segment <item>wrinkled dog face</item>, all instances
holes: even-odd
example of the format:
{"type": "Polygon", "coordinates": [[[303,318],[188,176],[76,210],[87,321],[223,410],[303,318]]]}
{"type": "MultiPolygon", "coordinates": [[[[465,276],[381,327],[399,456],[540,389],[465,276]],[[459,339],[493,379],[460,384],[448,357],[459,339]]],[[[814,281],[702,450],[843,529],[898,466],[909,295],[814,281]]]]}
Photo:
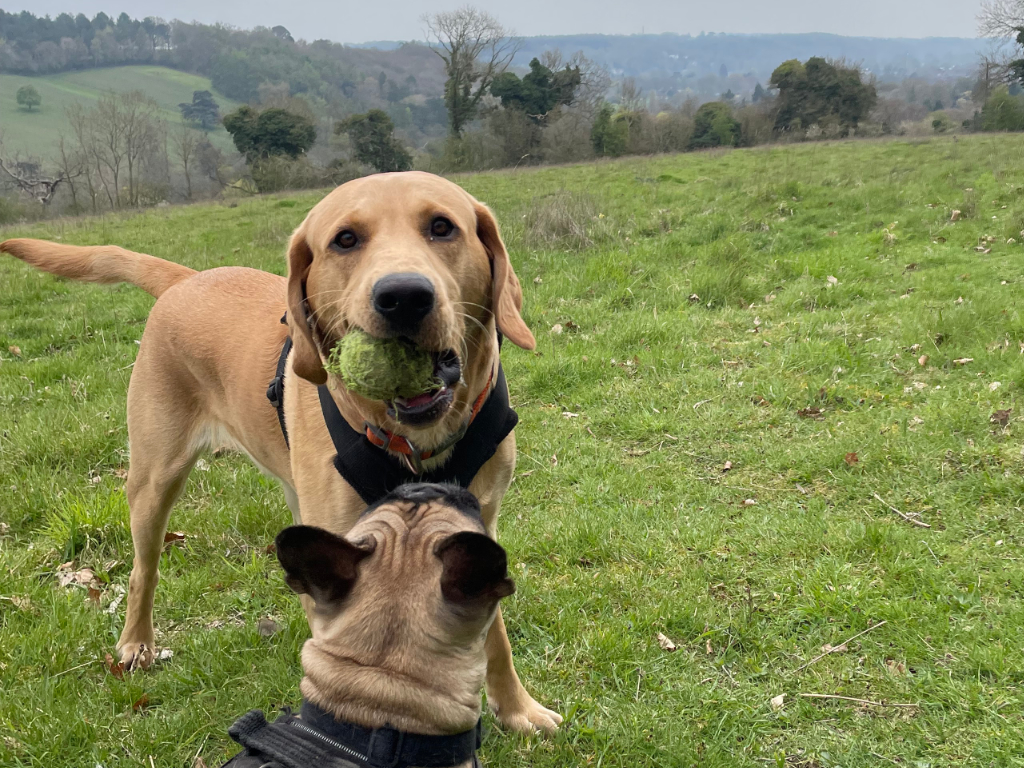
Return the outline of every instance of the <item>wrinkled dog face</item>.
{"type": "Polygon", "coordinates": [[[289,250],[289,319],[296,350],[293,364],[297,373],[319,385],[327,380],[320,358],[351,328],[358,327],[378,338],[403,337],[435,355],[437,376],[445,386],[399,403],[409,423],[430,423],[444,415],[463,368],[493,314],[499,329],[516,345],[532,349],[535,341],[520,317],[521,290],[491,212],[456,185],[431,174],[415,172],[369,176],[338,187],[314,208],[293,235],[289,250]]]}
{"type": "Polygon", "coordinates": [[[482,655],[485,636],[496,613],[498,601],[514,592],[514,584],[508,576],[505,551],[485,533],[477,500],[470,492],[447,486],[418,484],[402,486],[380,503],[367,510],[345,539],[309,526],[295,526],[282,531],[277,540],[277,553],[293,591],[310,595],[315,603],[311,644],[334,658],[350,659],[360,667],[383,667],[414,677],[444,669],[462,651],[482,655]]]}

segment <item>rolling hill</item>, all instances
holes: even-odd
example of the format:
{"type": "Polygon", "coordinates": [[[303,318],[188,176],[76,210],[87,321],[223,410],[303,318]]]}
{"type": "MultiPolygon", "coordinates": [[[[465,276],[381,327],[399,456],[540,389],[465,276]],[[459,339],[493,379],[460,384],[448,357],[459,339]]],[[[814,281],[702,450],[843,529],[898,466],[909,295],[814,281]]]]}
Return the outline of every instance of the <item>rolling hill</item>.
{"type": "MultiPolygon", "coordinates": [[[[20,75],[0,74],[0,133],[7,153],[49,158],[53,153],[60,133],[70,133],[64,110],[75,102],[92,104],[107,91],[141,90],[160,104],[160,118],[175,124],[180,118],[177,104],[190,100],[194,90],[213,90],[208,78],[158,66],[125,66],[83,70],[31,77],[20,75]],[[42,96],[42,106],[30,113],[16,107],[15,93],[24,84],[32,84],[42,96]]],[[[233,149],[230,137],[221,126],[210,134],[211,141],[222,150],[233,149]]],[[[214,91],[215,97],[221,107],[222,114],[237,107],[238,103],[214,91]]]]}

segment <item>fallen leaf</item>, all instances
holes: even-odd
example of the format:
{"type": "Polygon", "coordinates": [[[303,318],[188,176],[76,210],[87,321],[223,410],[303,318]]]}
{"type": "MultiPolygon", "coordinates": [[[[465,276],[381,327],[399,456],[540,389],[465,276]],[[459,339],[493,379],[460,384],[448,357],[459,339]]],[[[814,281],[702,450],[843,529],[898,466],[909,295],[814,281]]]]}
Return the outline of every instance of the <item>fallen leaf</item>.
{"type": "Polygon", "coordinates": [[[694,293],[690,295],[689,294],[688,300],[691,302],[699,302],[701,301],[700,296],[694,293]]]}
{"type": "Polygon", "coordinates": [[[149,703],[149,699],[148,694],[144,694],[132,704],[132,712],[138,712],[148,707],[149,703]]]}
{"type": "Polygon", "coordinates": [[[906,672],[906,667],[904,663],[890,659],[885,661],[887,671],[894,676],[903,676],[906,672]]]}
{"type": "Polygon", "coordinates": [[[109,673],[117,679],[122,680],[123,679],[125,670],[123,662],[117,662],[115,663],[111,654],[107,653],[104,658],[105,665],[109,673]]]}
{"type": "Polygon", "coordinates": [[[87,586],[87,600],[97,606],[99,605],[102,592],[101,590],[94,587],[91,584],[87,586]]]}
{"type": "Polygon", "coordinates": [[[158,653],[156,657],[156,661],[165,661],[169,660],[174,657],[174,651],[168,648],[162,648],[158,653]]]}
{"type": "Polygon", "coordinates": [[[208,768],[203,758],[197,755],[193,763],[192,768],[208,768]]]}
{"type": "Polygon", "coordinates": [[[9,348],[9,353],[16,357],[20,357],[22,353],[20,347],[12,344],[9,348]]]}
{"type": "Polygon", "coordinates": [[[761,395],[755,395],[751,398],[753,405],[760,407],[766,407],[770,406],[770,402],[761,395]]]}
{"type": "Polygon", "coordinates": [[[929,355],[921,355],[918,359],[918,364],[923,367],[926,366],[929,360],[929,355]]]}
{"type": "Polygon", "coordinates": [[[572,333],[580,331],[580,326],[573,321],[569,319],[565,324],[565,331],[572,333]]]}
{"type": "Polygon", "coordinates": [[[708,655],[712,655],[713,651],[711,643],[709,638],[707,638],[706,641],[706,654],[708,655]]]}
{"type": "Polygon", "coordinates": [[[33,607],[31,601],[28,597],[16,596],[16,595],[9,598],[12,604],[21,611],[31,612],[33,607]]]}
{"type": "Polygon", "coordinates": [[[802,418],[818,419],[822,418],[822,412],[820,408],[812,406],[807,408],[801,409],[797,411],[797,415],[802,418]]]}
{"type": "Polygon", "coordinates": [[[835,276],[829,275],[827,277],[827,281],[830,286],[835,286],[839,284],[838,280],[835,276]]]}
{"type": "Polygon", "coordinates": [[[1008,409],[994,411],[990,416],[990,423],[997,424],[1004,427],[1009,424],[1012,408],[1008,409]]]}
{"type": "Polygon", "coordinates": [[[1001,386],[1001,382],[997,381],[993,381],[989,386],[989,390],[993,392],[1000,388],[1001,386]]]}
{"type": "Polygon", "coordinates": [[[257,626],[258,633],[263,637],[269,637],[280,631],[280,626],[273,619],[266,617],[259,619],[257,626]]]}
{"type": "Polygon", "coordinates": [[[951,216],[950,221],[955,222],[960,220],[962,216],[962,212],[959,210],[953,210],[951,216]]]}
{"type": "Polygon", "coordinates": [[[784,705],[786,694],[783,693],[771,698],[770,701],[770,705],[774,711],[778,711],[782,709],[784,705]]]}
{"type": "Polygon", "coordinates": [[[753,506],[757,504],[756,500],[750,498],[746,498],[742,503],[742,506],[753,506]]]}
{"type": "Polygon", "coordinates": [[[558,464],[557,454],[553,454],[551,457],[550,461],[553,466],[557,466],[558,464]]]}
{"type": "Polygon", "coordinates": [[[917,263],[909,263],[905,266],[904,273],[914,271],[918,268],[919,264],[917,263]]]}
{"type": "Polygon", "coordinates": [[[164,544],[173,544],[182,542],[186,539],[186,535],[184,532],[176,531],[169,531],[165,533],[164,540],[164,544]]]}
{"type": "Polygon", "coordinates": [[[933,240],[934,243],[941,244],[947,242],[946,238],[941,236],[937,237],[933,240]]]}
{"type": "Polygon", "coordinates": [[[954,365],[961,366],[968,364],[973,362],[973,358],[960,358],[953,361],[954,365]]]}
{"type": "Polygon", "coordinates": [[[670,652],[677,650],[677,645],[672,640],[659,631],[656,636],[659,647],[663,650],[670,652]]]}
{"type": "Polygon", "coordinates": [[[551,333],[557,335],[563,333],[563,326],[557,322],[551,329],[551,333]]]}
{"type": "Polygon", "coordinates": [[[210,470],[210,465],[205,459],[199,458],[196,462],[194,466],[195,469],[205,472],[210,470]]]}
{"type": "Polygon", "coordinates": [[[265,553],[268,555],[272,555],[276,554],[276,543],[272,542],[265,547],[265,553]]]}
{"type": "Polygon", "coordinates": [[[826,654],[839,653],[843,653],[847,652],[848,648],[845,643],[838,646],[833,646],[827,643],[821,647],[821,651],[826,654]]]}
{"type": "Polygon", "coordinates": [[[723,466],[722,468],[722,472],[727,472],[731,470],[733,466],[732,462],[730,461],[726,461],[723,466]]]}
{"type": "Polygon", "coordinates": [[[853,466],[859,462],[859,458],[857,452],[850,452],[845,455],[844,459],[845,463],[849,466],[853,466]]]}
{"type": "Polygon", "coordinates": [[[958,305],[962,305],[964,303],[964,299],[961,295],[954,303],[958,305]]]}
{"type": "Polygon", "coordinates": [[[116,595],[110,602],[105,610],[107,614],[112,615],[116,614],[118,608],[125,596],[125,588],[119,585],[113,585],[112,592],[116,595]]]}
{"type": "Polygon", "coordinates": [[[541,277],[538,276],[534,278],[533,282],[536,284],[541,284],[543,281],[541,277]]]}
{"type": "Polygon", "coordinates": [[[128,476],[128,469],[121,467],[113,469],[111,474],[115,477],[122,480],[126,480],[128,476]]]}
{"type": "Polygon", "coordinates": [[[90,587],[88,586],[98,587],[99,583],[92,569],[88,568],[83,568],[76,571],[64,571],[58,573],[58,582],[62,587],[75,586],[90,587]]]}

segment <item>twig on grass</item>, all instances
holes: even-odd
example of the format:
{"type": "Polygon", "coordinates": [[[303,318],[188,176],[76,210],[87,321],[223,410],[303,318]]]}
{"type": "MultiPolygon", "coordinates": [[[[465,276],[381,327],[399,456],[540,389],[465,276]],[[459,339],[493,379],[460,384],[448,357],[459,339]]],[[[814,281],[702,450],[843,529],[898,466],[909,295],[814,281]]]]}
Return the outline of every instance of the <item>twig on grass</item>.
{"type": "Polygon", "coordinates": [[[894,707],[919,709],[920,705],[916,704],[902,703],[879,702],[863,699],[839,695],[812,693],[799,693],[798,696],[805,698],[827,699],[848,701],[872,706],[883,707],[894,707]]]}
{"type": "Polygon", "coordinates": [[[54,679],[60,676],[65,674],[91,665],[103,661],[102,659],[95,659],[83,663],[71,668],[63,670],[51,676],[51,679],[54,679]]]}
{"type": "Polygon", "coordinates": [[[812,665],[826,656],[839,651],[841,649],[845,649],[849,643],[865,634],[886,624],[888,620],[884,620],[856,634],[837,646],[831,647],[826,651],[794,670],[794,674],[812,665]]]}
{"type": "Polygon", "coordinates": [[[917,520],[905,514],[887,502],[881,497],[877,493],[873,493],[874,498],[880,502],[889,509],[897,514],[906,521],[920,527],[927,528],[931,528],[931,525],[919,520],[917,520]]]}

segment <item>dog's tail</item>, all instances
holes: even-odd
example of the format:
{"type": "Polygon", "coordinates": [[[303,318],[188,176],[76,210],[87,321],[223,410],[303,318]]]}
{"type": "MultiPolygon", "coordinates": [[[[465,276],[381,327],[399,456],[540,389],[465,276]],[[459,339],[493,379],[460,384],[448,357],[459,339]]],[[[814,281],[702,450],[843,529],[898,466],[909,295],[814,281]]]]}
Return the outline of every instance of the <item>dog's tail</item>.
{"type": "Polygon", "coordinates": [[[0,252],[5,252],[43,271],[75,280],[102,283],[130,282],[157,298],[178,282],[196,274],[196,270],[152,256],[126,250],[116,246],[102,246],[82,247],[60,244],[34,239],[10,239],[0,243],[0,252]]]}

